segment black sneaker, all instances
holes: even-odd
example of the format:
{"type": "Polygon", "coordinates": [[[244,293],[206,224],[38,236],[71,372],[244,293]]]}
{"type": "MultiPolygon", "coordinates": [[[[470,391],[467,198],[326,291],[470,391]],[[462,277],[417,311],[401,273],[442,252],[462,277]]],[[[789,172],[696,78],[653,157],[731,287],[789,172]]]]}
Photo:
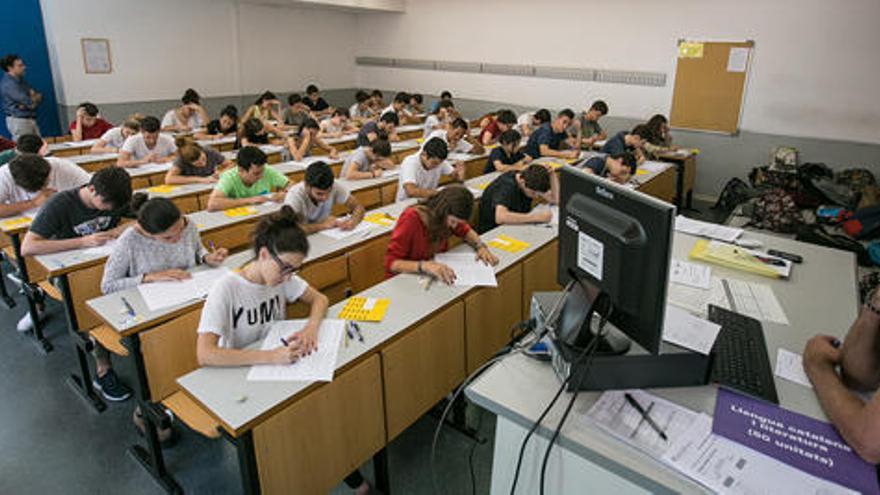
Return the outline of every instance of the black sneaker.
{"type": "Polygon", "coordinates": [[[114,370],[111,369],[101,377],[96,377],[93,382],[93,386],[102,393],[103,397],[110,401],[119,402],[127,400],[132,395],[132,390],[126,385],[120,381],[114,370]]]}

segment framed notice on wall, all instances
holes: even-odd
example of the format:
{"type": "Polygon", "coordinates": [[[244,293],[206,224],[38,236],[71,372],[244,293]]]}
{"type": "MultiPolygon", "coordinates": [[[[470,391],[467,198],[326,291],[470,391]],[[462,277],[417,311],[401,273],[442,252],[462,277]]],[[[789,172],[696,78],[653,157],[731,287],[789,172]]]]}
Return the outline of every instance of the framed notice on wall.
{"type": "Polygon", "coordinates": [[[81,43],[85,73],[90,74],[108,74],[112,72],[112,63],[109,40],[101,38],[82,38],[81,43]]]}

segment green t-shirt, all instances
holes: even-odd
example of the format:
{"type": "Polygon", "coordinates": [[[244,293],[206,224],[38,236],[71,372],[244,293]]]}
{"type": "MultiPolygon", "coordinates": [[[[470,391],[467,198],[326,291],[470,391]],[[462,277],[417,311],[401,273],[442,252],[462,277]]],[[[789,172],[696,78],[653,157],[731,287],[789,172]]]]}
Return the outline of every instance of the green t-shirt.
{"type": "Polygon", "coordinates": [[[8,149],[0,152],[0,165],[6,164],[13,159],[16,155],[16,149],[8,149]]]}
{"type": "Polygon", "coordinates": [[[229,199],[240,199],[263,195],[274,191],[286,187],[288,180],[284,175],[269,166],[264,166],[263,174],[260,179],[250,186],[246,186],[242,181],[238,172],[238,167],[234,167],[222,173],[215,188],[219,190],[229,199]]]}

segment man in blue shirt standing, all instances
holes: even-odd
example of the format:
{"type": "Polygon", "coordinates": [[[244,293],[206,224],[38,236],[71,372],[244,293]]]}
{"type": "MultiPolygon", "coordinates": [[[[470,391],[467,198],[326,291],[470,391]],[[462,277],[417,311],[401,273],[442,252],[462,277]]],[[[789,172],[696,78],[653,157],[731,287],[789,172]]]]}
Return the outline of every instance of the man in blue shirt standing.
{"type": "Polygon", "coordinates": [[[42,100],[42,95],[31,88],[23,78],[26,67],[20,57],[14,54],[9,54],[0,59],[0,67],[5,72],[0,80],[0,95],[3,111],[6,117],[6,126],[16,142],[21,135],[32,134],[39,135],[39,129],[36,122],[36,109],[42,100]]]}

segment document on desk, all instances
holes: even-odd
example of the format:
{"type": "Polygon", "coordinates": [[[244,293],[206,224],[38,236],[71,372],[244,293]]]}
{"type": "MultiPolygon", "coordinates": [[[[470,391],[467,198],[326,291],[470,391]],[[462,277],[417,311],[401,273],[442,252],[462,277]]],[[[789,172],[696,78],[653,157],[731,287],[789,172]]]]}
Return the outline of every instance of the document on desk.
{"type": "Polygon", "coordinates": [[[554,226],[558,225],[559,217],[559,208],[557,205],[553,205],[542,203],[537,205],[533,208],[532,212],[539,212],[549,210],[551,213],[551,220],[547,223],[554,226]]]}
{"type": "Polygon", "coordinates": [[[776,495],[810,495],[853,494],[858,493],[844,487],[805,473],[765,455],[712,433],[712,418],[705,414],[698,414],[688,429],[679,436],[671,440],[672,446],[662,455],[662,461],[705,487],[718,493],[733,494],[744,494],[772,493],[776,495]]]}
{"type": "Polygon", "coordinates": [[[711,280],[711,268],[703,264],[698,264],[672,258],[670,266],[669,277],[670,281],[676,283],[702,289],[709,289],[711,280]]]}
{"type": "Polygon", "coordinates": [[[727,278],[711,277],[708,290],[672,283],[668,285],[667,299],[669,303],[689,311],[694,314],[704,316],[708,314],[708,305],[711,304],[746,315],[761,321],[770,322],[788,325],[789,321],[772,288],[768,285],[727,278]]]}
{"type": "Polygon", "coordinates": [[[440,253],[435,256],[434,261],[448,266],[456,273],[456,278],[453,285],[466,287],[473,286],[486,286],[497,287],[497,280],[493,268],[481,261],[476,260],[475,254],[471,251],[466,253],[440,253]]]}
{"type": "Polygon", "coordinates": [[[705,355],[709,354],[722,327],[705,319],[697,317],[674,305],[667,305],[665,315],[663,334],[663,340],[705,355]]]}
{"type": "Polygon", "coordinates": [[[654,174],[659,173],[665,170],[671,166],[668,162],[650,161],[644,161],[638,168],[639,170],[643,170],[648,173],[654,174]]]}
{"type": "Polygon", "coordinates": [[[689,429],[697,415],[694,411],[641,390],[634,389],[604,392],[586,414],[586,419],[625,443],[641,450],[659,460],[666,453],[673,443],[689,429]],[[655,429],[651,427],[640,412],[627,401],[626,394],[630,395],[646,412],[663,433],[667,436],[667,440],[663,439],[655,429]]]}
{"type": "Polygon", "coordinates": [[[393,177],[397,177],[399,174],[399,169],[392,169],[390,170],[384,170],[382,173],[382,177],[387,178],[393,177]]]}
{"type": "Polygon", "coordinates": [[[743,229],[727,227],[722,225],[714,224],[691,219],[681,215],[677,215],[675,223],[675,230],[681,232],[693,235],[715,239],[727,242],[732,242],[742,235],[743,229]]]}
{"type": "Polygon", "coordinates": [[[228,268],[213,268],[215,269],[202,270],[191,272],[191,278],[186,280],[148,283],[138,285],[137,289],[149,310],[154,311],[167,307],[175,306],[194,299],[200,299],[206,297],[214,283],[228,273],[228,268]]]}
{"type": "Polygon", "coordinates": [[[116,244],[116,240],[112,239],[102,245],[89,248],[83,250],[83,254],[84,254],[90,257],[95,256],[95,257],[102,256],[109,256],[113,249],[116,244]]]}
{"type": "Polygon", "coordinates": [[[782,348],[778,348],[775,371],[775,375],[782,378],[807,387],[812,389],[812,385],[807,376],[803,367],[803,361],[801,355],[782,348]]]}
{"type": "Polygon", "coordinates": [[[351,230],[344,230],[338,227],[321,231],[320,232],[321,234],[336,240],[342,240],[354,236],[366,236],[371,230],[369,223],[361,222],[351,230]]]}
{"type": "MultiPolygon", "coordinates": [[[[303,357],[290,365],[256,365],[252,366],[247,376],[247,381],[300,381],[307,382],[320,381],[327,382],[332,381],[336,366],[338,354],[345,328],[346,320],[328,319],[323,319],[320,325],[317,338],[317,350],[311,354],[303,357]]],[[[274,323],[261,345],[261,350],[270,350],[280,347],[282,338],[286,339],[292,334],[301,330],[305,324],[307,320],[287,320],[274,323]]]]}

